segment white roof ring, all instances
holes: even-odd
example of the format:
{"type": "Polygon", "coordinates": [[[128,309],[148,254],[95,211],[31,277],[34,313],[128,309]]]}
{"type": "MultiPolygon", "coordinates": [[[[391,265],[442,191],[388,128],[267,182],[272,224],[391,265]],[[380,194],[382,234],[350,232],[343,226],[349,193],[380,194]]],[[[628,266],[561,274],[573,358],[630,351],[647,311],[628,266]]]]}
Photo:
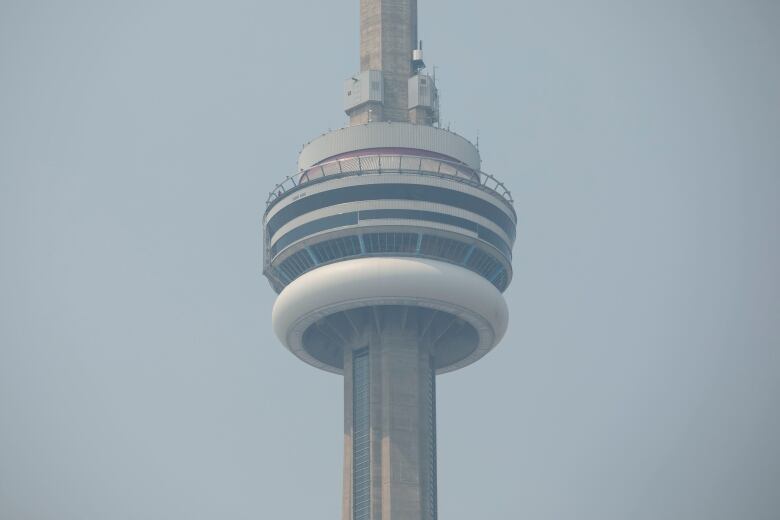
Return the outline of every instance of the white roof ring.
{"type": "Polygon", "coordinates": [[[298,167],[301,172],[320,162],[347,152],[365,149],[382,148],[404,148],[426,150],[450,157],[468,166],[474,170],[479,171],[481,166],[480,154],[476,146],[463,137],[447,130],[430,126],[398,122],[378,122],[346,127],[321,135],[305,145],[299,156],[298,167]]]}

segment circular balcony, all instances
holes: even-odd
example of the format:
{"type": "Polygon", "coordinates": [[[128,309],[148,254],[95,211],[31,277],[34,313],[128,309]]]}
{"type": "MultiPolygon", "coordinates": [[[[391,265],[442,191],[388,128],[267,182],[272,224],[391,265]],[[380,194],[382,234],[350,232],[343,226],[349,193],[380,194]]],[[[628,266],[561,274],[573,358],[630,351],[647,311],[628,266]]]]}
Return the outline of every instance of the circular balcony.
{"type": "Polygon", "coordinates": [[[450,160],[418,155],[360,155],[353,157],[340,158],[324,162],[307,169],[294,176],[288,176],[270,191],[266,201],[268,209],[279,199],[287,196],[311,183],[353,175],[380,174],[403,174],[424,175],[458,180],[474,186],[503,200],[512,209],[513,200],[510,192],[502,182],[490,174],[472,169],[462,163],[450,160]]]}

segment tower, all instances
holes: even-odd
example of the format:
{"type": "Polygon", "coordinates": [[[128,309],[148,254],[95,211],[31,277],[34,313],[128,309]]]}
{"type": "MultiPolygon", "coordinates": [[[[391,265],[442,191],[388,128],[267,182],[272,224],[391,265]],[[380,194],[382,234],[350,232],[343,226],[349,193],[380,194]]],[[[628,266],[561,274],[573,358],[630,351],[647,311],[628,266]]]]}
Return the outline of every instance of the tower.
{"type": "Polygon", "coordinates": [[[510,193],[496,178],[481,171],[478,148],[461,136],[438,127],[438,98],[434,78],[427,74],[417,34],[417,0],[360,0],[360,71],[345,81],[344,102],[351,125],[318,137],[304,146],[298,160],[299,171],[270,191],[264,216],[264,273],[278,295],[273,311],[273,327],[281,342],[300,359],[316,367],[344,376],[344,453],[343,520],[435,520],[437,516],[436,475],[436,375],[461,368],[481,358],[501,340],[509,319],[502,293],[511,281],[511,249],[515,239],[516,218],[510,193]]]}

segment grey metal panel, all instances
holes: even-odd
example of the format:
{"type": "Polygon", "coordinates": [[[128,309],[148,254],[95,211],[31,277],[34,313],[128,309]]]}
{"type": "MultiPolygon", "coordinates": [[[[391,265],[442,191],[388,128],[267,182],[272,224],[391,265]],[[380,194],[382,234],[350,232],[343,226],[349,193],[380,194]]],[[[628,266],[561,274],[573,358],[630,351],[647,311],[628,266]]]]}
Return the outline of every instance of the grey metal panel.
{"type": "Polygon", "coordinates": [[[408,101],[408,108],[411,109],[420,106],[430,108],[434,108],[436,96],[435,92],[436,88],[433,78],[428,75],[421,74],[409,78],[408,83],[409,94],[408,101]]]}
{"type": "Polygon", "coordinates": [[[359,73],[345,81],[344,88],[344,106],[347,111],[366,102],[383,102],[384,98],[384,93],[382,71],[372,70],[367,70],[359,73]]]}
{"type": "Polygon", "coordinates": [[[299,156],[298,164],[299,170],[304,170],[326,159],[351,151],[375,148],[405,148],[420,149],[435,152],[456,159],[476,170],[480,169],[480,155],[476,147],[466,139],[459,135],[444,129],[429,126],[395,122],[377,122],[343,128],[323,135],[305,145],[299,156]]]}

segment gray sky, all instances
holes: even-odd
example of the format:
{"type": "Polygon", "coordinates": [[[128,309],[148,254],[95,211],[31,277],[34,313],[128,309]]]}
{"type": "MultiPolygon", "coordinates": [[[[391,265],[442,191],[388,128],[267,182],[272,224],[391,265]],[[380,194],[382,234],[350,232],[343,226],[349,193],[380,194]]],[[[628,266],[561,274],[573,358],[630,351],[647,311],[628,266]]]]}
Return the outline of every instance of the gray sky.
{"type": "MultiPolygon", "coordinates": [[[[346,121],[341,109],[341,81],[358,69],[357,0],[287,2],[154,0],[129,2],[4,0],[0,2],[0,518],[11,520],[340,518],[342,389],[340,378],[305,366],[276,342],[269,323],[274,295],[261,273],[259,218],[273,183],[293,171],[300,144],[346,121]]],[[[513,284],[506,294],[511,314],[510,332],[497,350],[467,369],[439,378],[439,505],[442,519],[624,520],[776,520],[780,515],[780,36],[780,3],[773,1],[420,1],[420,32],[441,86],[444,122],[471,140],[479,135],[485,168],[511,185],[520,219],[513,284]]]]}

